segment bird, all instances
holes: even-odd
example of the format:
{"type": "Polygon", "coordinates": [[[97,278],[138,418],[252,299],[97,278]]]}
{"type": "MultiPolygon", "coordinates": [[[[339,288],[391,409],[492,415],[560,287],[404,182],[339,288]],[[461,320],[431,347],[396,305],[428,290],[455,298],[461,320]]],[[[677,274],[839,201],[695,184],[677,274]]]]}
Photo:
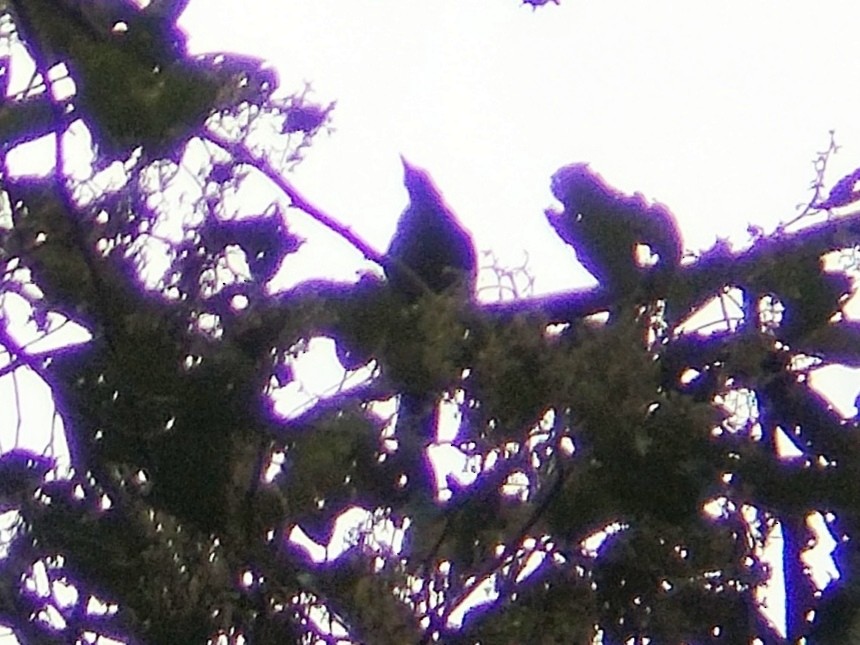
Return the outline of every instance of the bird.
{"type": "Polygon", "coordinates": [[[565,207],[562,213],[547,211],[548,220],[560,237],[574,248],[578,260],[597,280],[602,288],[616,295],[627,295],[636,289],[645,271],[636,261],[636,244],[647,244],[659,257],[658,270],[671,270],[679,265],[682,249],[680,236],[674,217],[667,208],[659,204],[648,204],[640,193],[630,197],[614,189],[585,163],[575,163],[560,169],[553,175],[551,188],[554,195],[565,207]]]}
{"type": "MultiPolygon", "coordinates": [[[[410,308],[429,295],[449,295],[453,298],[470,299],[475,286],[477,269],[476,253],[471,236],[461,225],[427,171],[412,165],[401,156],[404,172],[404,184],[409,196],[409,203],[401,215],[387,251],[383,267],[389,285],[394,295],[410,308]]],[[[428,493],[432,489],[430,468],[424,461],[424,444],[435,439],[438,422],[438,395],[427,382],[409,383],[409,379],[404,379],[401,385],[395,434],[399,439],[411,482],[410,489],[428,493]]],[[[397,372],[409,372],[421,360],[402,356],[397,362],[403,364],[397,372]]],[[[412,342],[398,343],[403,350],[421,345],[413,330],[405,330],[412,342]]],[[[400,319],[406,322],[419,315],[416,310],[400,319]]]]}
{"type": "Polygon", "coordinates": [[[471,294],[476,278],[477,263],[475,249],[470,235],[460,224],[427,172],[409,163],[401,156],[404,172],[404,183],[411,201],[401,215],[386,254],[385,274],[392,291],[411,303],[426,293],[440,294],[460,286],[465,294],[471,294]]]}

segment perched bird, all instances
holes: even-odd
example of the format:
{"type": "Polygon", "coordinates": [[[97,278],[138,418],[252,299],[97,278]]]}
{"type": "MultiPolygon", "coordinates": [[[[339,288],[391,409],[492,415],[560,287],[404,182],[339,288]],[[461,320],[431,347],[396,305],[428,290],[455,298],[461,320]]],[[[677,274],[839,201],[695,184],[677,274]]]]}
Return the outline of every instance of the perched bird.
{"type": "Polygon", "coordinates": [[[659,256],[657,269],[670,270],[680,263],[683,245],[673,215],[661,204],[650,204],[638,193],[632,196],[624,195],[610,186],[586,164],[578,163],[561,168],[553,175],[551,188],[554,195],[565,207],[562,213],[547,211],[548,220],[562,239],[574,248],[578,260],[598,281],[603,289],[617,295],[627,295],[634,291],[640,283],[645,270],[637,263],[636,246],[643,243],[659,256]]]}
{"type": "MultiPolygon", "coordinates": [[[[411,201],[402,214],[386,255],[385,273],[393,293],[409,304],[417,303],[423,295],[449,293],[470,298],[476,280],[477,260],[471,237],[459,223],[426,171],[412,166],[403,158],[404,182],[411,201]]],[[[397,424],[395,429],[407,467],[411,490],[426,493],[434,489],[430,481],[432,474],[428,464],[424,462],[424,449],[427,440],[435,439],[438,422],[438,394],[429,381],[404,377],[407,372],[422,373],[420,356],[413,356],[413,349],[421,347],[422,340],[409,330],[405,330],[411,341],[399,344],[403,353],[392,367],[401,377],[397,424]]],[[[409,321],[414,312],[402,319],[409,321]]]]}
{"type": "Polygon", "coordinates": [[[393,290],[409,301],[415,301],[425,292],[441,293],[455,287],[462,287],[470,294],[476,279],[476,255],[470,235],[460,225],[426,171],[411,165],[401,157],[404,168],[404,183],[410,198],[410,203],[400,217],[395,234],[386,253],[388,261],[384,267],[387,278],[393,290]]]}

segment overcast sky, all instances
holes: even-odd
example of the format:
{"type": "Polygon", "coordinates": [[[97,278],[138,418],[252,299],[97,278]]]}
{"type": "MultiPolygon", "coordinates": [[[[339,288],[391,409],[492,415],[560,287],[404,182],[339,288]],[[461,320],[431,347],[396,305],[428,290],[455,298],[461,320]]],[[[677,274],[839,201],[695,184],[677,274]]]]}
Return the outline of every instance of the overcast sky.
{"type": "Polygon", "coordinates": [[[830,1],[736,2],[567,0],[532,11],[515,0],[312,0],[243,3],[240,12],[232,1],[193,0],[183,18],[193,51],[233,50],[265,57],[277,67],[285,91],[311,81],[320,102],[337,101],[333,135],[316,142],[294,181],[316,203],[351,226],[377,248],[385,249],[406,200],[398,154],[429,170],[481,249],[493,249],[514,265],[528,252],[542,292],[589,280],[546,224],[542,211],[553,202],[547,185],[554,169],[574,161],[586,161],[618,188],[667,203],[680,221],[688,248],[701,250],[723,235],[744,243],[747,224],[754,222],[768,229],[792,217],[796,205],[808,196],[814,152],[826,147],[831,127],[845,148],[833,161],[833,181],[860,165],[860,125],[856,116],[860,67],[856,27],[860,22],[860,3],[830,1]]]}

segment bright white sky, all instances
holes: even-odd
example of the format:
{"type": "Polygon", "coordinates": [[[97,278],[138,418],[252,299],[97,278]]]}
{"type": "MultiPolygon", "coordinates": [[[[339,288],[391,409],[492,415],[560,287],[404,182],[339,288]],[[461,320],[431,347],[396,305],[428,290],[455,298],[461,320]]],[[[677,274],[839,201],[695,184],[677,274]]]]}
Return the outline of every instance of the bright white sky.
{"type": "Polygon", "coordinates": [[[744,242],[748,222],[770,228],[792,217],[812,178],[813,153],[826,147],[831,127],[845,148],[833,165],[833,181],[860,165],[860,122],[856,117],[860,60],[856,29],[860,21],[860,4],[846,1],[725,2],[568,0],[532,11],[515,0],[312,0],[234,3],[222,0],[193,0],[183,18],[193,51],[232,50],[264,57],[276,66],[287,92],[310,80],[321,103],[337,99],[333,136],[318,141],[296,173],[295,182],[314,202],[345,222],[380,250],[385,248],[406,200],[398,154],[429,170],[481,249],[493,249],[513,266],[527,250],[542,293],[588,279],[544,220],[543,210],[553,202],[547,185],[554,169],[574,161],[587,161],[614,186],[665,202],[679,218],[688,248],[702,249],[722,235],[744,242]]]}
{"type": "MultiPolygon", "coordinates": [[[[266,58],[278,69],[284,94],[312,82],[319,103],[337,100],[332,135],[318,139],[292,177],[305,196],[383,251],[406,202],[399,154],[429,170],[481,250],[493,249],[505,265],[520,265],[526,251],[539,294],[589,282],[589,277],[546,223],[542,211],[552,204],[548,178],[559,166],[585,160],[619,190],[641,192],[668,205],[678,217],[688,248],[700,251],[722,236],[744,245],[747,225],[753,222],[768,231],[794,216],[796,205],[807,198],[814,154],[826,147],[831,128],[844,150],[832,160],[829,185],[860,165],[860,122],[857,118],[860,70],[860,4],[849,0],[794,0],[698,2],[687,0],[565,0],[532,11],[517,0],[320,0],[262,1],[192,0],[180,23],[189,31],[192,52],[234,51],[266,58]]],[[[351,278],[362,265],[358,253],[295,213],[289,224],[311,240],[301,251],[319,272],[325,256],[325,274],[351,278]]],[[[44,420],[28,422],[48,427],[48,409],[44,420]]]]}

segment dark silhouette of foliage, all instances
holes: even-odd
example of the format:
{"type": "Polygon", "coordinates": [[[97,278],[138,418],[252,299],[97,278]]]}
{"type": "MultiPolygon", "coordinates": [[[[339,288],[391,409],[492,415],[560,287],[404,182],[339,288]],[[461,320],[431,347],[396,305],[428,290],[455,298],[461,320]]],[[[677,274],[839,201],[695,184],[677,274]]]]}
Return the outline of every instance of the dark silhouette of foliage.
{"type": "MultiPolygon", "coordinates": [[[[285,177],[332,112],[303,93],[277,99],[275,78],[261,62],[219,54],[189,59],[175,23],[182,1],[149,4],[23,0],[10,3],[12,19],[37,64],[38,84],[0,107],[3,207],[0,217],[0,298],[29,311],[29,332],[50,336],[58,319],[85,329],[87,338],[52,350],[31,344],[8,318],[0,319],[1,376],[29,370],[50,386],[70,455],[18,446],[0,455],[0,510],[15,510],[0,566],[0,619],[22,643],[68,643],[103,635],[125,642],[200,643],[219,637],[227,642],[496,643],[709,643],[852,642],[860,628],[856,538],[860,513],[860,432],[856,419],[843,419],[809,385],[810,366],[860,364],[860,326],[841,314],[854,285],[848,273],[825,270],[825,255],[860,245],[860,213],[839,214],[795,231],[757,232],[750,247],[736,252],[722,243],[682,262],[680,233],[668,208],[614,188],[584,163],[559,169],[550,186],[562,209],[547,211],[548,222],[600,284],[592,289],[492,303],[475,298],[476,257],[472,242],[424,171],[405,165],[409,203],[387,254],[378,253],[334,217],[317,209],[285,177]],[[283,260],[303,248],[290,222],[313,217],[382,268],[353,284],[314,279],[277,292],[283,260]],[[79,119],[91,130],[98,169],[119,158],[128,172],[120,187],[73,179],[57,136],[55,168],[45,177],[14,177],[4,155],[22,142],[64,131],[79,119]],[[295,362],[320,337],[331,339],[347,368],[373,366],[365,380],[284,415],[273,402],[281,388],[297,385],[295,362]],[[763,619],[755,594],[769,574],[758,550],[765,532],[778,522],[785,538],[787,637],[763,619]],[[839,541],[833,556],[842,577],[819,593],[800,559],[812,538],[806,519],[817,512],[839,541]],[[451,444],[472,467],[471,477],[429,468],[429,453],[439,441],[439,401],[460,413],[451,444]],[[271,205],[253,212],[227,206],[252,175],[272,184],[271,205]],[[691,318],[713,300],[737,304],[709,333],[692,328],[691,318]],[[340,554],[318,563],[293,539],[297,529],[340,554]],[[49,69],[63,61],[77,88],[70,97],[51,91],[49,69]],[[180,200],[171,201],[193,149],[207,151],[180,200]],[[336,521],[355,506],[365,510],[367,524],[340,538],[336,521]],[[797,448],[789,459],[777,449],[782,434],[797,448]],[[638,246],[649,246],[657,261],[641,261],[638,246]],[[380,404],[396,401],[396,421],[380,404]],[[752,401],[745,414],[732,401],[752,401]],[[261,132],[280,135],[259,144],[261,132]]],[[[825,201],[830,208],[849,203],[838,189],[825,201]]]]}
{"type": "Polygon", "coordinates": [[[54,2],[50,0],[19,0],[12,3],[16,25],[31,55],[46,70],[60,62],[67,64],[76,87],[74,108],[96,137],[101,152],[106,156],[122,156],[141,145],[148,153],[159,154],[198,128],[215,107],[225,107],[252,95],[261,101],[276,84],[275,79],[243,61],[237,66],[230,59],[190,61],[185,55],[184,35],[177,29],[173,12],[156,13],[164,3],[152,3],[150,11],[137,9],[133,3],[54,2]]]}
{"type": "Polygon", "coordinates": [[[555,4],[560,4],[560,0],[523,0],[522,5],[531,5],[533,11],[537,9],[537,7],[546,5],[551,2],[555,4]]]}

